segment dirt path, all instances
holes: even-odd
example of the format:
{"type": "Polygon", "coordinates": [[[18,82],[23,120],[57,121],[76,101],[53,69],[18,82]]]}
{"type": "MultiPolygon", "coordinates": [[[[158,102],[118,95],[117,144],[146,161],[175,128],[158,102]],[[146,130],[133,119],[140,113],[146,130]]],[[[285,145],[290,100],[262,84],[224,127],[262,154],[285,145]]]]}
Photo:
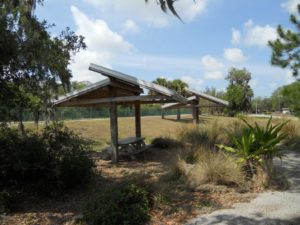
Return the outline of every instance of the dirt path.
{"type": "Polygon", "coordinates": [[[210,225],[214,224],[235,225],[255,225],[259,224],[264,225],[300,225],[300,153],[288,153],[286,158],[281,161],[283,162],[276,161],[276,165],[282,168],[291,182],[291,188],[286,191],[267,192],[260,194],[253,200],[249,203],[240,203],[236,204],[230,209],[219,210],[210,214],[204,215],[189,221],[186,225],[210,225]]]}

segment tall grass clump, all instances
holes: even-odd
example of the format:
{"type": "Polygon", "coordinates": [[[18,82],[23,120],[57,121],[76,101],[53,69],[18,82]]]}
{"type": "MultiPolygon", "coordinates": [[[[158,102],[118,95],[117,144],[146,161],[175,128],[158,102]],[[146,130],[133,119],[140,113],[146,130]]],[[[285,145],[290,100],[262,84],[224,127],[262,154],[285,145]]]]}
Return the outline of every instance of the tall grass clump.
{"type": "Polygon", "coordinates": [[[178,178],[184,178],[190,186],[195,187],[199,185],[204,184],[211,183],[221,185],[241,185],[243,182],[243,175],[242,171],[241,166],[236,163],[236,159],[230,155],[223,152],[212,152],[208,147],[201,146],[199,147],[190,149],[188,152],[183,150],[178,154],[172,169],[173,175],[178,178]]]}
{"type": "Polygon", "coordinates": [[[177,134],[177,138],[180,142],[194,147],[203,146],[213,149],[215,148],[215,144],[219,143],[223,143],[227,138],[226,131],[226,126],[225,124],[221,124],[217,121],[216,120],[213,124],[209,125],[199,125],[201,126],[195,125],[185,126],[178,130],[177,134]]]}
{"type": "Polygon", "coordinates": [[[179,130],[177,138],[186,146],[178,150],[171,170],[174,178],[184,178],[190,186],[194,186],[209,183],[228,185],[239,185],[243,183],[243,175],[241,166],[236,163],[236,158],[229,154],[222,152],[218,152],[216,146],[217,143],[227,143],[228,135],[226,124],[221,124],[217,121],[211,125],[201,126],[187,126],[179,130]]]}
{"type": "Polygon", "coordinates": [[[284,144],[289,148],[293,149],[294,150],[299,150],[300,148],[300,122],[298,121],[289,121],[289,123],[288,123],[282,128],[281,132],[285,133],[286,135],[286,139],[284,140],[284,144]]]}

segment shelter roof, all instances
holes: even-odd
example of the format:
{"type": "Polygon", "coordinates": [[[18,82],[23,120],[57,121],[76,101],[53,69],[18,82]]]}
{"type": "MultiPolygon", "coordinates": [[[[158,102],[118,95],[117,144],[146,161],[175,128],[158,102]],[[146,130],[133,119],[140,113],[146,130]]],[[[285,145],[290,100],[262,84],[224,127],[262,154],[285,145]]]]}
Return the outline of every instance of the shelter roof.
{"type": "MultiPolygon", "coordinates": [[[[186,90],[194,95],[192,96],[187,98],[188,102],[188,103],[192,103],[190,102],[197,100],[197,98],[202,98],[214,103],[218,105],[224,106],[228,106],[229,104],[229,102],[219,98],[206,94],[200,92],[192,89],[191,89],[186,90]]],[[[176,103],[169,103],[162,105],[162,108],[165,109],[179,108],[186,107],[191,107],[191,105],[189,104],[184,104],[178,102],[176,103]]]]}
{"type": "Polygon", "coordinates": [[[188,89],[189,92],[196,96],[200,98],[202,98],[215,103],[220,105],[227,106],[229,105],[229,102],[225,100],[209,95],[193,89],[188,89]]]}
{"type": "Polygon", "coordinates": [[[111,102],[115,102],[128,103],[136,101],[143,103],[178,102],[186,104],[188,100],[182,96],[174,91],[159,85],[141,80],[133,76],[128,75],[100,66],[91,63],[89,69],[109,78],[105,79],[90,85],[78,91],[73,91],[61,97],[57,100],[52,103],[57,106],[95,106],[106,105],[111,102]],[[150,90],[157,95],[139,95],[143,93],[143,88],[150,90]],[[114,94],[112,97],[111,93],[112,87],[114,90],[114,94]]]}

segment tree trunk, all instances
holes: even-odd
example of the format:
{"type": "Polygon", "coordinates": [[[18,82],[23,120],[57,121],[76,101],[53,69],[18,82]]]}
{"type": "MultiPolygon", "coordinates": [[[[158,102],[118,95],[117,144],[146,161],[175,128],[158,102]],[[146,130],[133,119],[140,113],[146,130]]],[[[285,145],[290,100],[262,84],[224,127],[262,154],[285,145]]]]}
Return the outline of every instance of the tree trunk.
{"type": "Polygon", "coordinates": [[[27,135],[25,134],[25,130],[23,122],[23,109],[19,109],[18,112],[18,116],[19,124],[18,126],[20,131],[23,136],[27,135]]]}

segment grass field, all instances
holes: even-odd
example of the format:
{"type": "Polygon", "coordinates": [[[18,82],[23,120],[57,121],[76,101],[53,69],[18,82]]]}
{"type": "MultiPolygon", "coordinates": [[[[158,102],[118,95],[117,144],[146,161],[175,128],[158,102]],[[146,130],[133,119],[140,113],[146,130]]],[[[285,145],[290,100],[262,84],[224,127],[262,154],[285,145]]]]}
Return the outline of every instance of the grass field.
{"type": "MultiPolygon", "coordinates": [[[[174,137],[177,135],[177,131],[183,129],[188,124],[192,124],[192,119],[191,115],[182,115],[181,120],[177,121],[175,116],[167,116],[164,120],[159,116],[149,116],[141,118],[142,132],[142,136],[146,138],[146,142],[149,143],[153,139],[157,137],[174,137]]],[[[81,136],[96,142],[95,146],[95,150],[104,147],[109,144],[110,140],[110,123],[109,118],[105,119],[98,119],[76,120],[67,120],[63,123],[72,130],[81,136]]],[[[118,119],[119,139],[126,138],[126,137],[135,136],[135,124],[134,117],[122,117],[118,119]]],[[[200,116],[200,126],[206,126],[212,124],[217,121],[219,123],[226,124],[231,122],[237,120],[236,118],[231,118],[219,116],[200,116]]],[[[32,123],[26,123],[26,128],[35,129],[35,125],[32,123]]]]}

